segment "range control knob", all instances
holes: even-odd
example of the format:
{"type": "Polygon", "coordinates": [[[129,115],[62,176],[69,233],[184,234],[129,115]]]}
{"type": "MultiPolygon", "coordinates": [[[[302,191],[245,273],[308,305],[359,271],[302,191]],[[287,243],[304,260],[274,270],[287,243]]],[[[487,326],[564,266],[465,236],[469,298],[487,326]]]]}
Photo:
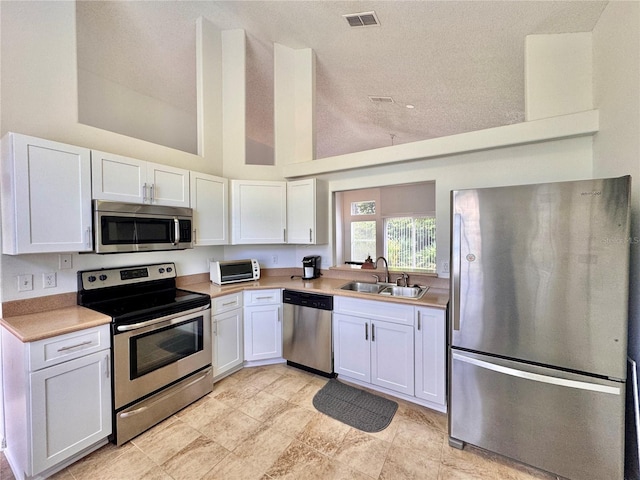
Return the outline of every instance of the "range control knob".
{"type": "Polygon", "coordinates": [[[107,279],[107,275],[103,274],[102,273],[99,277],[99,278],[101,281],[105,281],[107,279]]]}
{"type": "Polygon", "coordinates": [[[165,269],[163,268],[159,268],[159,273],[161,274],[165,272],[165,269]]]}
{"type": "Polygon", "coordinates": [[[173,271],[173,268],[171,267],[167,267],[166,271],[169,273],[173,271]]]}
{"type": "Polygon", "coordinates": [[[92,275],[91,275],[87,277],[87,280],[92,283],[96,281],[96,277],[92,275]]]}

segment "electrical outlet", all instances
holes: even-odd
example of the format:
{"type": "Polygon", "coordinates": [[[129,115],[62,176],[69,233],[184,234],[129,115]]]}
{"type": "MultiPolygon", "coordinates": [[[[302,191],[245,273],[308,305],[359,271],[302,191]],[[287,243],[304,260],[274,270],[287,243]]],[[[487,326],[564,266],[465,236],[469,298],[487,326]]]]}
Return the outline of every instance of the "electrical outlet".
{"type": "Polygon", "coordinates": [[[59,269],[71,269],[72,267],[72,255],[70,254],[59,254],[59,269]]]}
{"type": "Polygon", "coordinates": [[[33,290],[33,275],[31,274],[22,274],[24,275],[19,275],[17,276],[18,286],[18,291],[29,291],[33,290]]]}
{"type": "Polygon", "coordinates": [[[277,265],[278,263],[278,257],[277,255],[273,255],[272,258],[272,263],[273,265],[277,265]]]}
{"type": "Polygon", "coordinates": [[[443,273],[449,273],[450,269],[449,266],[449,262],[443,262],[442,267],[443,265],[443,273]]]}
{"type": "Polygon", "coordinates": [[[55,272],[51,272],[49,273],[43,273],[42,276],[43,288],[51,288],[56,287],[57,283],[56,274],[55,272]]]}

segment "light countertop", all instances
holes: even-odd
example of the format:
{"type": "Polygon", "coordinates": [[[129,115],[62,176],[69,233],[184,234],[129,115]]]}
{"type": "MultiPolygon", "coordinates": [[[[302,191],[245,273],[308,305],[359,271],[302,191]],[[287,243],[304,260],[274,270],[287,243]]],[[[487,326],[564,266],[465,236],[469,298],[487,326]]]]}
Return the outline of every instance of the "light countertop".
{"type": "MultiPolygon", "coordinates": [[[[446,309],[449,299],[449,289],[431,287],[419,300],[384,296],[380,296],[343,290],[338,289],[350,280],[342,278],[320,278],[312,280],[303,280],[298,277],[292,278],[288,276],[266,276],[257,281],[237,283],[223,286],[219,286],[207,281],[179,286],[183,289],[208,294],[213,298],[250,289],[267,289],[272,288],[287,289],[332,295],[338,295],[371,300],[439,308],[446,309]]],[[[101,325],[111,323],[111,318],[107,315],[79,306],[75,305],[35,313],[5,317],[0,319],[0,324],[23,342],[30,342],[101,325]]]]}

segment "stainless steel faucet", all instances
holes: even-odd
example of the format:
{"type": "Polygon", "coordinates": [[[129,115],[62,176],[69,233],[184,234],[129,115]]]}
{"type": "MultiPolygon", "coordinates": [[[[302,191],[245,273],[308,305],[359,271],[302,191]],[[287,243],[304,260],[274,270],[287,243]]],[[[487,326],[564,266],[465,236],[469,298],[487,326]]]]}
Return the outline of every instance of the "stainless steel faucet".
{"type": "Polygon", "coordinates": [[[389,283],[389,276],[388,263],[385,257],[381,256],[376,259],[375,266],[377,269],[378,262],[381,258],[384,262],[385,270],[385,283],[389,283]]]}

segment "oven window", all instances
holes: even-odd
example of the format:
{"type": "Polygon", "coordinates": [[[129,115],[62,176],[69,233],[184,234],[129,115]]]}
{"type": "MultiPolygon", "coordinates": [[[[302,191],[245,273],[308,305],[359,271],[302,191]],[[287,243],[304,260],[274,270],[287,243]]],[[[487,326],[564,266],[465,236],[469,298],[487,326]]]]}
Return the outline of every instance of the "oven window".
{"type": "Polygon", "coordinates": [[[130,363],[132,380],[203,350],[203,316],[185,322],[149,332],[142,335],[131,337],[130,342],[130,363]]]}
{"type": "Polygon", "coordinates": [[[102,243],[104,245],[158,243],[171,243],[173,240],[173,231],[175,227],[173,219],[162,219],[134,218],[114,216],[102,216],[101,221],[102,243]]]}

